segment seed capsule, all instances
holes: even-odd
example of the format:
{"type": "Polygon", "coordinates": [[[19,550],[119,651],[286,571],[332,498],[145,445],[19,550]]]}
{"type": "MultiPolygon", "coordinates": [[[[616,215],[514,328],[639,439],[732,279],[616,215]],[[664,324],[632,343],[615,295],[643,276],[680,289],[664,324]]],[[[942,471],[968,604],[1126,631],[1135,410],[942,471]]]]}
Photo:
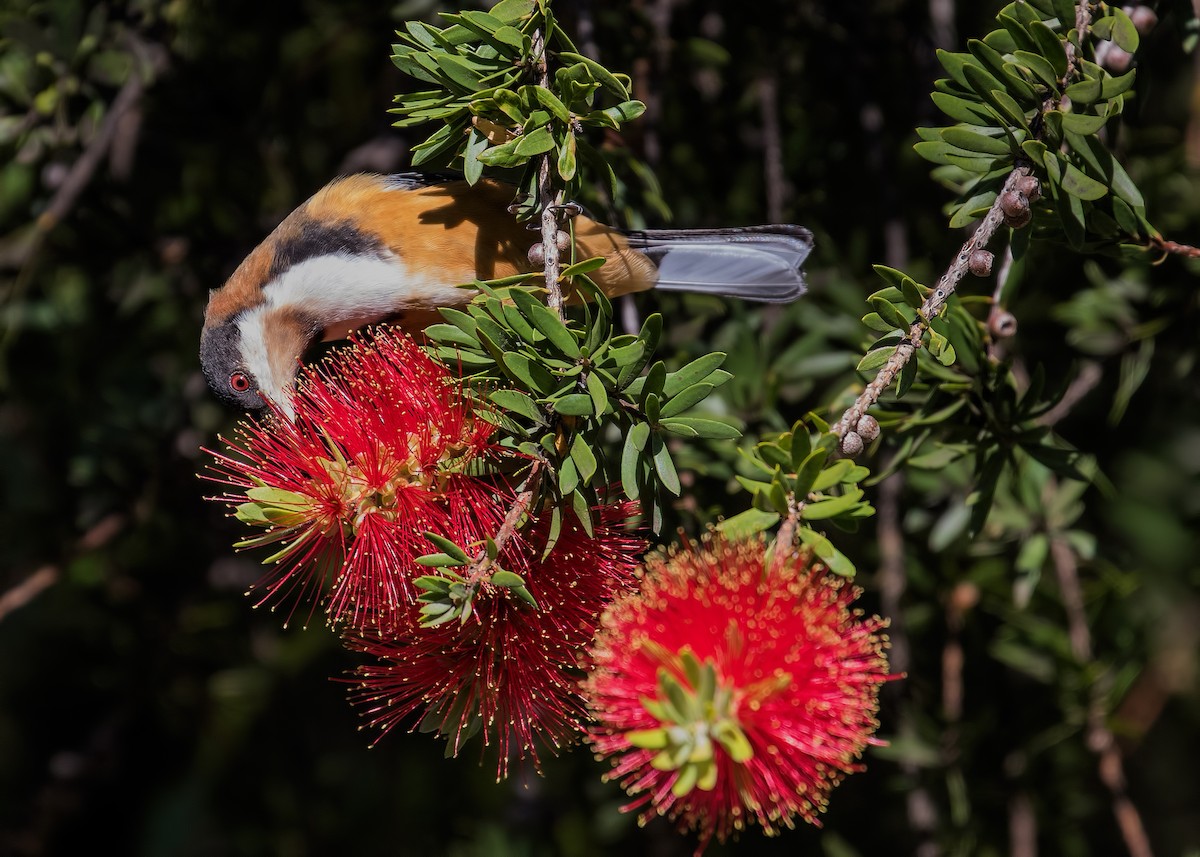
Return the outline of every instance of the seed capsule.
{"type": "Polygon", "coordinates": [[[862,437],[856,432],[851,431],[843,435],[840,446],[842,453],[850,458],[855,458],[863,451],[864,445],[862,437]]]}
{"type": "Polygon", "coordinates": [[[545,256],[544,247],[540,242],[530,246],[527,254],[529,262],[535,266],[543,266],[545,263],[545,256]]]}
{"type": "Polygon", "coordinates": [[[1016,184],[1016,189],[1024,195],[1031,204],[1041,198],[1041,189],[1040,182],[1036,176],[1031,175],[1027,175],[1020,178],[1016,184]]]}
{"type": "Polygon", "coordinates": [[[1015,229],[1022,228],[1030,222],[1032,216],[1030,211],[1029,200],[1023,193],[1015,190],[1008,190],[1000,195],[1000,206],[1004,216],[1004,220],[1007,225],[1015,229]]]}
{"type": "Polygon", "coordinates": [[[990,275],[992,269],[994,257],[992,253],[983,249],[977,249],[972,252],[968,262],[968,268],[973,275],[979,277],[985,277],[990,275]]]}
{"type": "Polygon", "coordinates": [[[997,339],[1004,339],[1011,338],[1017,332],[1018,324],[1016,317],[1010,312],[1001,310],[992,313],[988,320],[988,328],[993,337],[997,339]]]}
{"type": "Polygon", "coordinates": [[[870,442],[876,439],[880,433],[880,427],[878,422],[873,416],[865,415],[859,419],[855,432],[866,442],[870,442]]]}

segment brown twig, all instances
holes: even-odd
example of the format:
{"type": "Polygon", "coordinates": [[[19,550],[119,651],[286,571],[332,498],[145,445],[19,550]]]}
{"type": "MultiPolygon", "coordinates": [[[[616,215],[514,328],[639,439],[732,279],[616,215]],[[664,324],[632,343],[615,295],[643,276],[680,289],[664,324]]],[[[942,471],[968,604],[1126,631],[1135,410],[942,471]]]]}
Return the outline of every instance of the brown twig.
{"type": "MultiPolygon", "coordinates": [[[[1153,857],[1153,853],[1138,810],[1127,795],[1127,785],[1120,753],[1113,734],[1107,724],[1107,697],[1110,683],[1106,674],[1092,684],[1087,716],[1086,739],[1088,747],[1097,755],[1099,776],[1111,795],[1113,812],[1129,853],[1134,857],[1153,857]]],[[[1067,618],[1069,639],[1073,654],[1082,665],[1093,661],[1092,645],[1075,554],[1067,541],[1057,535],[1051,538],[1050,549],[1067,618]]]]}
{"type": "Polygon", "coordinates": [[[1038,425],[1053,426],[1063,419],[1091,390],[1097,386],[1104,375],[1099,363],[1092,361],[1088,361],[1082,364],[1079,374],[1073,379],[1059,402],[1037,420],[1038,425]]]}
{"type": "MultiPolygon", "coordinates": [[[[92,180],[99,165],[109,152],[127,113],[138,105],[151,76],[164,69],[168,61],[167,51],[161,45],[149,45],[130,33],[129,38],[135,61],[128,77],[116,95],[97,131],[74,163],[47,206],[35,221],[32,236],[24,247],[18,263],[19,269],[12,286],[3,298],[3,302],[16,302],[28,289],[33,277],[36,261],[46,237],[73,209],[79,197],[92,180]]],[[[10,325],[0,340],[0,355],[13,346],[21,329],[19,325],[10,325]]],[[[6,374],[6,366],[0,362],[0,378],[6,374]]]]}
{"type": "MultiPolygon", "coordinates": [[[[563,317],[563,293],[559,283],[560,269],[560,256],[558,242],[560,208],[562,201],[562,191],[554,189],[553,174],[554,165],[548,152],[538,158],[538,179],[541,237],[544,259],[544,275],[548,304],[559,316],[563,317]]],[[[550,81],[547,49],[541,29],[535,31],[533,38],[533,53],[537,57],[538,87],[549,88],[550,81]]]]}
{"type": "Polygon", "coordinates": [[[954,261],[942,276],[918,310],[918,319],[911,326],[907,335],[900,341],[892,355],[834,427],[836,434],[843,435],[854,428],[862,417],[892,382],[921,346],[922,337],[931,320],[939,314],[968,271],[971,254],[977,250],[986,248],[1005,218],[1000,203],[1007,191],[1014,191],[1021,180],[1032,173],[1029,167],[1023,165],[1015,167],[1009,175],[1001,192],[975,231],[962,246],[954,261]]]}
{"type": "MultiPolygon", "coordinates": [[[[519,528],[538,492],[541,475],[541,461],[535,461],[531,468],[523,490],[515,498],[513,505],[493,539],[497,557],[519,528]]],[[[468,591],[476,592],[482,584],[495,561],[485,547],[476,557],[466,574],[468,591]]]]}
{"type": "MultiPolygon", "coordinates": [[[[1090,27],[1091,15],[1091,3],[1085,0],[1076,3],[1076,15],[1075,28],[1078,34],[1078,42],[1081,47],[1084,43],[1090,27]]],[[[1066,71],[1062,79],[1065,83],[1070,81],[1074,74],[1077,61],[1077,50],[1075,44],[1068,39],[1065,45],[1065,51],[1067,59],[1067,66],[1066,71]]]]}
{"type": "Polygon", "coordinates": [[[1009,802],[1009,821],[1010,857],[1037,857],[1037,834],[1038,830],[1036,816],[1032,803],[1027,792],[1021,791],[1013,795],[1009,802]]]}
{"type": "Polygon", "coordinates": [[[1170,254],[1180,255],[1189,258],[1200,258],[1200,247],[1163,239],[1161,236],[1154,236],[1149,239],[1148,246],[1158,250],[1165,255],[1170,254]]]}
{"type": "Polygon", "coordinates": [[[57,583],[61,578],[61,564],[78,556],[100,549],[119,534],[126,524],[125,516],[114,513],[101,519],[79,537],[59,564],[45,564],[0,596],[0,621],[10,614],[30,603],[42,593],[57,583]]]}
{"type": "Polygon", "coordinates": [[[4,619],[7,615],[19,609],[32,601],[44,591],[57,583],[61,575],[59,567],[54,565],[45,565],[40,568],[0,596],[0,622],[4,619]]]}
{"type": "Polygon", "coordinates": [[[777,533],[774,548],[774,560],[773,565],[778,569],[793,553],[800,516],[806,503],[797,502],[794,494],[789,494],[787,499],[788,513],[784,518],[777,533]]]}

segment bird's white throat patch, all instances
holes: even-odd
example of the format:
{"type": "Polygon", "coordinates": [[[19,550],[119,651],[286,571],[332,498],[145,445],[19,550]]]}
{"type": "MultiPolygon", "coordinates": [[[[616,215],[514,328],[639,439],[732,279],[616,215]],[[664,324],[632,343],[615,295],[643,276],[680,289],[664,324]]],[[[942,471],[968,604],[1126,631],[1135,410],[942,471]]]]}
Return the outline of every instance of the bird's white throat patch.
{"type": "Polygon", "coordinates": [[[303,354],[279,353],[294,337],[272,335],[272,326],[290,317],[284,310],[294,310],[317,323],[321,329],[347,330],[380,321],[410,309],[430,310],[442,306],[462,305],[472,294],[455,287],[433,270],[413,270],[397,256],[367,257],[346,253],[337,253],[309,258],[289,268],[263,287],[264,302],[239,316],[238,325],[246,368],[253,375],[263,393],[292,416],[289,392],[303,354]]]}

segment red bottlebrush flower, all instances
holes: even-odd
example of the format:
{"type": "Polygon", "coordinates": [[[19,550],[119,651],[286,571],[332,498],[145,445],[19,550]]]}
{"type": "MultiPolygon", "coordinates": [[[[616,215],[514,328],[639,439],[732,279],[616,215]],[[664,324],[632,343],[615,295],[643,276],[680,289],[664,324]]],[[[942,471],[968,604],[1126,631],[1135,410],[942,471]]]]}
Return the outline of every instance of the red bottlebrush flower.
{"type": "Polygon", "coordinates": [[[409,721],[410,727],[445,733],[455,755],[476,731],[482,732],[483,746],[495,745],[498,751],[498,779],[507,775],[510,759],[530,757],[537,766],[540,746],[554,753],[581,733],[587,716],[580,686],[579,657],[594,635],[602,611],[615,597],[633,589],[645,542],[623,529],[637,506],[622,504],[602,508],[591,538],[570,514],[551,553],[538,560],[549,530],[543,520],[533,525],[523,546],[509,542],[498,556],[502,566],[519,571],[536,608],[504,588],[485,583],[473,601],[471,615],[465,622],[451,621],[432,627],[421,627],[417,608],[411,609],[408,628],[396,625],[379,634],[364,634],[348,644],[380,661],[358,668],[351,696],[370,724],[385,733],[409,721]]]}
{"type": "Polygon", "coordinates": [[[267,528],[267,532],[238,546],[279,545],[274,568],[259,584],[265,591],[259,603],[291,599],[316,601],[329,589],[326,613],[332,623],[348,621],[352,626],[387,625],[392,615],[415,600],[409,580],[414,573],[413,559],[432,550],[423,532],[434,531],[461,545],[475,544],[497,530],[514,496],[501,480],[479,477],[480,462],[498,454],[490,441],[494,426],[475,416],[460,383],[401,332],[382,328],[301,375],[292,402],[294,420],[285,419],[277,409],[265,424],[252,420],[240,427],[238,441],[226,441],[229,454],[214,453],[216,479],[237,489],[217,498],[235,507],[238,519],[267,528]]]}
{"type": "Polygon", "coordinates": [[[611,774],[636,800],[624,809],[643,809],[642,821],[661,815],[700,833],[699,854],[714,835],[721,840],[756,819],[768,835],[793,825],[795,816],[817,825],[831,789],[850,771],[875,732],[878,688],[888,678],[880,618],[865,618],[851,607],[858,592],[802,554],[768,567],[762,540],[731,542],[718,535],[701,546],[651,558],[640,592],[620,599],[605,614],[591,654],[595,667],[584,687],[597,725],[588,739],[597,753],[614,761],[611,774]]]}

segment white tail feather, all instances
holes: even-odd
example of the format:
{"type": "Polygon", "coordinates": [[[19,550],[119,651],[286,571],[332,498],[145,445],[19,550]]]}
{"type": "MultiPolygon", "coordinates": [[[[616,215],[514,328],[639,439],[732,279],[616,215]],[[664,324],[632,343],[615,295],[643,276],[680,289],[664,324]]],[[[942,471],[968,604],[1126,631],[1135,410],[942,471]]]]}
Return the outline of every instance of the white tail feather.
{"type": "Polygon", "coordinates": [[[757,227],[704,230],[662,230],[633,233],[629,235],[630,244],[648,256],[659,267],[656,288],[712,294],[746,300],[777,303],[794,301],[806,292],[801,267],[812,249],[812,236],[806,229],[793,226],[764,226],[757,227]]]}

